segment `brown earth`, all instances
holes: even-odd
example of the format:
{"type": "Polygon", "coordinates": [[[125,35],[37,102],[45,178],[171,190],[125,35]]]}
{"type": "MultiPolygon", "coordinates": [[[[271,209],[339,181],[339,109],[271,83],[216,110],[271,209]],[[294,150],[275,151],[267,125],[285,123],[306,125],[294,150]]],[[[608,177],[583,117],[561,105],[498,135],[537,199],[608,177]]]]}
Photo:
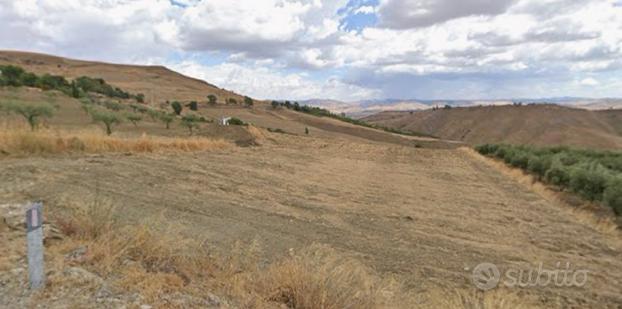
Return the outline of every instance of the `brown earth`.
{"type": "Polygon", "coordinates": [[[68,198],[75,202],[99,198],[114,201],[128,223],[139,224],[146,214],[164,213],[168,219],[192,228],[189,237],[203,237],[216,247],[225,248],[236,241],[258,240],[267,259],[282,255],[291,248],[300,248],[315,243],[326,244],[358,259],[382,273],[398,275],[411,288],[424,292],[442,288],[473,289],[470,277],[473,267],[483,262],[495,263],[501,269],[535,269],[540,262],[550,268],[570,262],[572,269],[589,269],[589,282],[582,288],[546,286],[519,289],[524,295],[537,299],[546,307],[584,306],[603,307],[621,303],[620,284],[622,277],[622,245],[618,234],[605,233],[575,216],[567,209],[558,207],[486,164],[459,150],[417,149],[399,145],[354,141],[340,138],[324,139],[264,133],[270,141],[259,147],[239,148],[199,153],[167,155],[155,154],[128,155],[54,156],[24,159],[4,158],[0,167],[0,199],[8,203],[42,199],[51,211],[62,208],[68,198]]]}
{"type": "Polygon", "coordinates": [[[610,110],[594,111],[551,105],[524,105],[522,106],[496,106],[474,107],[443,109],[412,112],[384,112],[364,118],[367,122],[399,129],[415,131],[433,135],[441,138],[465,142],[470,144],[493,143],[531,144],[540,146],[555,145],[564,145],[588,148],[622,149],[622,110],[610,110]]]}

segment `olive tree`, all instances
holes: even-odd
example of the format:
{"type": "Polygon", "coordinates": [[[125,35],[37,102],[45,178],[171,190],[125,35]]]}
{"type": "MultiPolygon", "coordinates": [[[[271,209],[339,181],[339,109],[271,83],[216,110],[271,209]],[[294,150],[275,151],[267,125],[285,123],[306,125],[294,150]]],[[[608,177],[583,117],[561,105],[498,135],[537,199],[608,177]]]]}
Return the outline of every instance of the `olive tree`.
{"type": "Polygon", "coordinates": [[[47,103],[26,103],[9,102],[2,104],[4,110],[10,113],[14,113],[20,115],[25,118],[28,123],[33,131],[37,128],[40,118],[48,118],[52,117],[54,112],[54,108],[51,104],[47,103]]]}
{"type": "Polygon", "coordinates": [[[106,128],[106,134],[111,136],[112,132],[112,127],[113,125],[121,123],[121,118],[115,113],[106,110],[92,109],[91,114],[92,119],[96,122],[100,122],[104,124],[106,128]]]}
{"type": "Polygon", "coordinates": [[[191,136],[193,133],[193,129],[198,128],[198,123],[200,120],[200,118],[193,114],[189,114],[182,117],[182,125],[186,127],[189,131],[191,136]]]}

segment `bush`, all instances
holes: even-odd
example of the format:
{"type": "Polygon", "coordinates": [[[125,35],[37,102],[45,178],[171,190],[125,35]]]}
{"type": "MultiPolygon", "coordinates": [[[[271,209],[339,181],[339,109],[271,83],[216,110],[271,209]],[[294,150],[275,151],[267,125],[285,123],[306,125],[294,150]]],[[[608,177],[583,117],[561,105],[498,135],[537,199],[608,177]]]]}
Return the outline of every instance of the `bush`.
{"type": "Polygon", "coordinates": [[[548,183],[573,192],[590,201],[601,201],[606,205],[613,208],[617,215],[622,215],[622,153],[618,152],[574,149],[566,147],[539,148],[528,146],[521,146],[485,144],[474,147],[478,152],[485,155],[494,156],[513,166],[526,170],[548,183]]]}
{"type": "Polygon", "coordinates": [[[135,126],[137,126],[137,123],[141,121],[142,120],[142,116],[139,115],[134,113],[130,113],[126,114],[126,119],[127,119],[135,126]]]}
{"type": "Polygon", "coordinates": [[[539,176],[540,177],[544,177],[546,171],[550,168],[551,164],[552,161],[550,156],[543,156],[531,155],[529,158],[527,168],[528,171],[533,173],[539,176]]]}
{"type": "Polygon", "coordinates": [[[171,105],[171,108],[172,106],[174,112],[176,115],[180,115],[182,111],[183,107],[178,101],[174,101],[171,105]]]}
{"type": "Polygon", "coordinates": [[[251,98],[247,96],[245,96],[244,99],[244,104],[248,107],[253,106],[254,103],[252,98],[251,98]]]}
{"type": "Polygon", "coordinates": [[[242,120],[234,117],[233,117],[229,119],[228,124],[231,125],[246,125],[242,120]]]}
{"type": "Polygon", "coordinates": [[[193,111],[197,111],[198,109],[198,103],[196,101],[192,101],[186,106],[190,107],[188,108],[193,111]]]}
{"type": "Polygon", "coordinates": [[[592,201],[598,200],[602,200],[603,194],[611,176],[609,175],[607,170],[597,163],[591,162],[593,163],[584,163],[572,168],[572,169],[569,175],[570,180],[569,182],[569,186],[572,191],[579,194],[585,198],[592,201]]]}
{"type": "Polygon", "coordinates": [[[605,204],[613,209],[616,214],[622,216],[622,177],[620,176],[614,178],[612,177],[609,181],[603,195],[603,200],[605,204]]]}

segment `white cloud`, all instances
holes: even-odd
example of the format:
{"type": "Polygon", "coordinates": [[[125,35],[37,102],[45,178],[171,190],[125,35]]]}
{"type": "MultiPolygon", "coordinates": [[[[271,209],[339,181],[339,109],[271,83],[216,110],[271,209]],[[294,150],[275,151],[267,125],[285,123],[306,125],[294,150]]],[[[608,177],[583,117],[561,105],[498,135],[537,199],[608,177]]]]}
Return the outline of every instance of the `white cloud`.
{"type": "Polygon", "coordinates": [[[376,91],[345,83],[336,77],[330,77],[325,80],[314,80],[304,73],[287,73],[264,66],[253,64],[224,63],[219,65],[207,66],[191,61],[185,61],[178,63],[172,63],[167,66],[184,74],[212,82],[222,87],[260,99],[288,99],[301,100],[311,98],[331,98],[344,100],[372,98],[378,97],[380,93],[376,91]]]}
{"type": "Polygon", "coordinates": [[[589,77],[588,78],[582,79],[580,82],[581,85],[586,86],[596,86],[600,84],[596,79],[589,77]]]}
{"type": "MultiPolygon", "coordinates": [[[[584,89],[574,76],[589,76],[601,83],[590,86],[597,90],[609,85],[601,75],[622,71],[622,8],[613,0],[383,0],[375,7],[367,1],[273,0],[232,1],[228,0],[178,0],[176,6],[167,0],[0,0],[0,48],[32,50],[82,58],[131,63],[160,62],[177,63],[177,67],[214,83],[265,98],[284,96],[335,97],[341,98],[384,95],[388,97],[419,96],[485,96],[487,91],[498,91],[498,81],[505,80],[509,83],[526,83],[522,89],[535,88],[534,79],[555,81],[557,89],[570,91],[584,89]],[[379,24],[350,32],[340,23],[351,14],[376,14],[379,24]],[[208,60],[216,53],[223,65],[197,66],[191,59],[208,60]],[[417,90],[408,83],[411,79],[430,86],[417,90]],[[324,82],[307,76],[332,76],[324,82]],[[452,88],[453,82],[470,86],[452,88]]],[[[507,86],[508,97],[519,88],[507,86]]],[[[544,90],[552,88],[538,84],[544,90]]],[[[610,94],[616,91],[607,86],[610,94]]]]}

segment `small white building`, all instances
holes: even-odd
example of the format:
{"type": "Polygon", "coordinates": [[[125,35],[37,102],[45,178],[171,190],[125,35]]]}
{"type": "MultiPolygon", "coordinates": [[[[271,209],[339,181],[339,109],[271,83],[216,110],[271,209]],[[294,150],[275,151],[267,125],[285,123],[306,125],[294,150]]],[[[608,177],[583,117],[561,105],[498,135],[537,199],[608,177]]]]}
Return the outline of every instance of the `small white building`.
{"type": "Polygon", "coordinates": [[[231,117],[222,117],[220,123],[220,124],[224,126],[228,126],[229,124],[229,120],[230,122],[231,117]]]}

